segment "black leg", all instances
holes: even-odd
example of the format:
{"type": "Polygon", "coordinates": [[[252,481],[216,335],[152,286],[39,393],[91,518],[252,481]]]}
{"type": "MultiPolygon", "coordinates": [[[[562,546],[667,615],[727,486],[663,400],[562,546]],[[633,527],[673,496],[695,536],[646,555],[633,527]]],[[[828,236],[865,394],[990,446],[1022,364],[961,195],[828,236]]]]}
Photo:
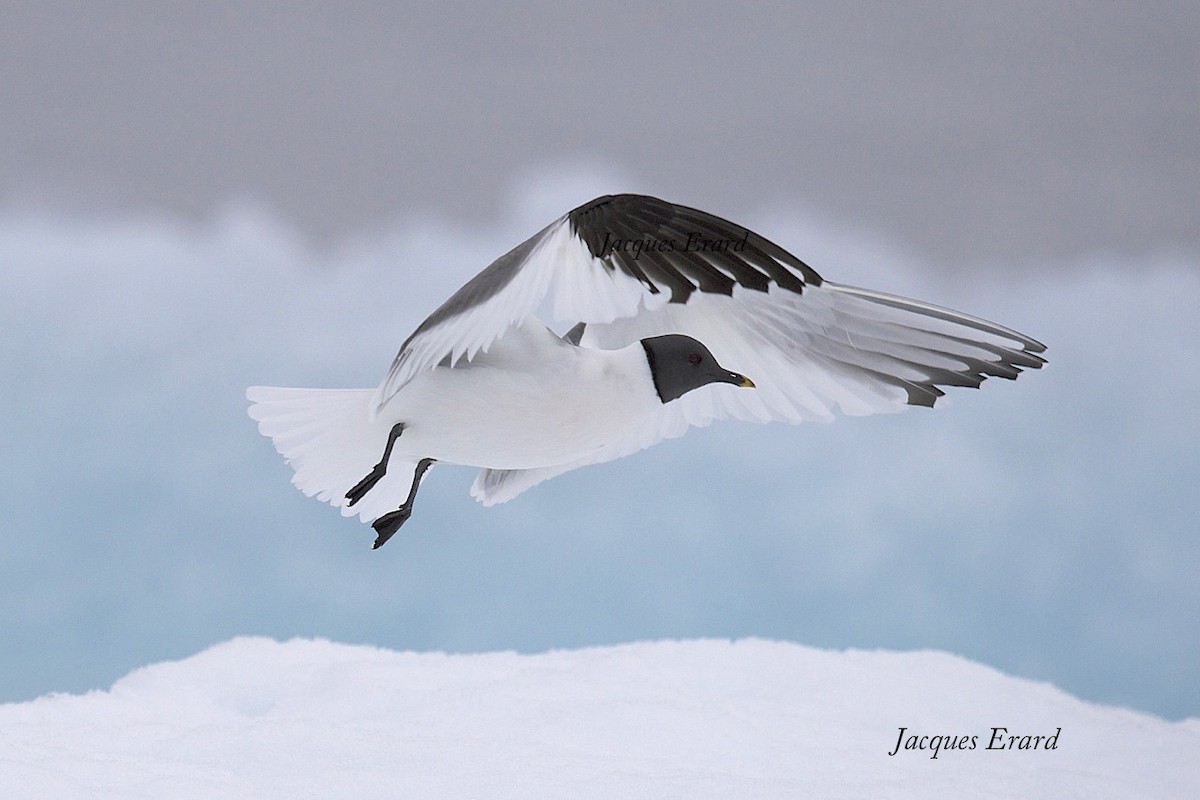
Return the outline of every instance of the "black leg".
{"type": "Polygon", "coordinates": [[[407,520],[411,516],[413,503],[421,480],[424,474],[435,460],[430,458],[425,458],[418,462],[409,494],[404,502],[399,508],[380,517],[373,522],[372,526],[378,535],[371,549],[377,549],[387,542],[407,520]]]}
{"type": "Polygon", "coordinates": [[[404,430],[405,425],[401,422],[396,424],[391,430],[380,462],[376,464],[368,474],[346,493],[345,497],[350,500],[349,507],[354,505],[386,475],[386,465],[395,442],[404,430]]]}

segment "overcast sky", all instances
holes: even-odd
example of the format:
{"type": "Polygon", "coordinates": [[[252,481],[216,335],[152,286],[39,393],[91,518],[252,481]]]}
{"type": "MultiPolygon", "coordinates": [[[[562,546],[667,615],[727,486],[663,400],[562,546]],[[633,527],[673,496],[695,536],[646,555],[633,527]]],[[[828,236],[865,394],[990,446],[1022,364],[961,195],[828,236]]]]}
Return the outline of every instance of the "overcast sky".
{"type": "Polygon", "coordinates": [[[419,649],[538,649],[659,638],[764,635],[818,646],[949,650],[1084,696],[1175,717],[1200,714],[1195,531],[1200,473],[1193,346],[1200,321],[1198,14],[1189,4],[936,6],[827,6],[767,13],[653,5],[619,13],[558,3],[522,16],[488,7],[430,10],[289,4],[287,17],[241,6],[31,3],[0,6],[0,330],[0,414],[6,421],[0,461],[0,701],[101,686],[141,663],[186,655],[234,634],[309,635],[419,649]],[[467,497],[471,470],[435,468],[405,534],[372,554],[370,530],[293,490],[287,469],[245,415],[245,385],[372,386],[403,339],[444,297],[495,257],[594,193],[645,191],[728,215],[787,247],[832,279],[921,297],[1010,325],[1049,344],[1046,371],[957,393],[946,409],[796,428],[717,425],[629,459],[568,474],[500,507],[485,510],[467,497]]]}
{"type": "Polygon", "coordinates": [[[586,157],[623,170],[669,198],[736,216],[765,198],[795,200],[821,215],[885,234],[948,269],[975,256],[1024,261],[1031,255],[1138,254],[1199,248],[1200,12],[1193,2],[928,3],[622,4],[553,1],[509,6],[486,3],[0,3],[0,200],[19,208],[34,200],[80,210],[135,209],[201,218],[230,199],[266,201],[309,235],[325,239],[417,212],[437,212],[473,221],[494,218],[507,180],[518,172],[586,157]]]}

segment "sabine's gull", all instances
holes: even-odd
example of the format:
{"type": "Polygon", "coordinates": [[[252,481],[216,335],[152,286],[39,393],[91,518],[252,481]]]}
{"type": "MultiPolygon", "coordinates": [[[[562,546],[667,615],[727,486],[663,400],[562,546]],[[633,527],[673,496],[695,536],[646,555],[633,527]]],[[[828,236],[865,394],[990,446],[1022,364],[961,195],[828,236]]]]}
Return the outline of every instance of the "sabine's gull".
{"type": "Polygon", "coordinates": [[[826,281],[806,263],[752,231],[711,214],[647,196],[624,194],[600,197],[571,211],[507,253],[466,283],[408,336],[378,389],[249,388],[250,415],[294,470],[293,483],[305,493],[372,522],[378,549],[409,518],[420,482],[434,461],[480,467],[470,494],[487,506],[509,500],[541,481],[586,465],[612,461],[721,418],[795,423],[833,418],[835,409],[851,416],[933,405],[945,386],[977,387],[989,376],[1013,379],[1025,368],[1041,368],[1045,345],[1011,329],[935,305],[826,281]],[[560,337],[535,316],[543,308],[570,331],[560,337]]]}

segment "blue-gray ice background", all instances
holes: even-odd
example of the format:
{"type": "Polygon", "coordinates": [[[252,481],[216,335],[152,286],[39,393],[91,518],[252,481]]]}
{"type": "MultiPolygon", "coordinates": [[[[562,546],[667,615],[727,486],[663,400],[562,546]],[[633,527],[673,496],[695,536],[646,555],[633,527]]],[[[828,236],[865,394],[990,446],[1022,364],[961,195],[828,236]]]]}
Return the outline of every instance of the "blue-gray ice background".
{"type": "Polygon", "coordinates": [[[1197,336],[1200,329],[1198,14],[1189,4],[1158,4],[1092,13],[1078,6],[994,5],[988,13],[934,5],[907,13],[837,3],[777,14],[694,12],[659,3],[627,16],[549,3],[535,23],[505,12],[310,6],[286,17],[253,10],[7,3],[0,43],[0,637],[0,701],[103,686],[135,666],[188,654],[236,634],[309,635],[413,649],[524,650],[658,638],[761,635],[812,645],[944,649],[1096,699],[1176,717],[1200,714],[1196,521],[1200,519],[1197,336]],[[286,467],[244,413],[246,385],[374,386],[407,333],[466,278],[574,204],[606,191],[644,191],[718,212],[779,241],[831,279],[921,297],[1008,324],[1049,344],[1047,370],[957,393],[938,410],[789,428],[720,424],[631,458],[566,475],[492,510],[467,497],[472,471],[438,466],[425,482],[414,519],[383,551],[370,552],[371,530],[294,491],[286,467]]]}
{"type": "Polygon", "coordinates": [[[402,221],[390,232],[317,258],[264,213],[235,208],[204,226],[8,218],[0,228],[0,261],[19,289],[4,297],[3,396],[6,423],[1,621],[6,698],[99,686],[143,662],[184,655],[233,634],[312,635],[405,648],[528,650],[665,637],[761,635],[817,645],[946,649],[1024,676],[1046,679],[1082,696],[1175,715],[1196,714],[1195,620],[1200,617],[1195,538],[1200,442],[1194,407],[1200,384],[1187,352],[1197,331],[1200,283],[1195,263],[1166,259],[1134,264],[1097,261],[1071,269],[1025,264],[1020,282],[994,264],[971,265],[972,280],[950,286],[896,250],[783,205],[748,209],[738,217],[839,279],[928,298],[1003,321],[1049,342],[1049,369],[952,395],[945,408],[795,427],[723,423],[622,461],[575,472],[489,510],[468,499],[471,469],[437,467],[425,482],[414,519],[384,550],[370,552],[371,529],[303,496],[288,484],[289,471],[245,414],[245,385],[373,386],[406,333],[472,270],[577,202],[627,181],[561,175],[520,187],[495,224],[469,228],[434,219],[402,221]]]}

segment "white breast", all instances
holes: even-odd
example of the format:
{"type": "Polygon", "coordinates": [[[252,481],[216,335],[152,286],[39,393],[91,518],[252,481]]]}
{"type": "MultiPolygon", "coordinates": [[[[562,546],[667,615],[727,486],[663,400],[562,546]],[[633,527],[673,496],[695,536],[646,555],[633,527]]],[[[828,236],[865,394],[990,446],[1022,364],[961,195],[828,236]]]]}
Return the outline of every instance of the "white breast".
{"type": "Polygon", "coordinates": [[[433,369],[407,383],[382,412],[385,416],[406,425],[392,455],[410,459],[433,458],[443,462],[497,469],[532,469],[573,462],[633,431],[660,407],[641,342],[613,352],[571,346],[535,321],[513,329],[471,363],[433,369]]]}

